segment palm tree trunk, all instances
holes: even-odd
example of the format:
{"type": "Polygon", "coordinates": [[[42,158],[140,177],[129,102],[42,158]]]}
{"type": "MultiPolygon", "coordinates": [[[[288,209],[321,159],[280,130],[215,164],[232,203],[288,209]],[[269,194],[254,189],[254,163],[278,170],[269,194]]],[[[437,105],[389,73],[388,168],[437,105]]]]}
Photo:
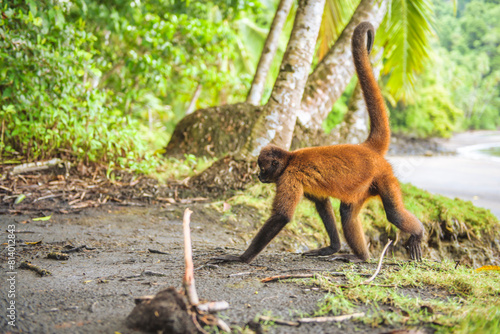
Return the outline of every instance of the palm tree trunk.
{"type": "Polygon", "coordinates": [[[303,126],[312,130],[320,130],[323,121],[331,110],[334,103],[341,95],[355,72],[351,50],[351,36],[356,26],[363,21],[370,21],[375,28],[378,28],[386,13],[389,0],[373,1],[375,0],[362,0],[358,6],[350,21],[338,39],[311,75],[309,75],[301,104],[301,109],[298,115],[299,120],[303,126]]]}
{"type": "Polygon", "coordinates": [[[260,105],[262,98],[267,77],[273,59],[277,51],[279,38],[284,25],[288,16],[293,0],[281,0],[279,4],[267,37],[264,46],[250,90],[247,96],[246,102],[255,105],[260,105]]]}
{"type": "Polygon", "coordinates": [[[201,92],[202,86],[201,84],[198,84],[194,93],[192,97],[189,105],[186,111],[186,115],[188,115],[192,113],[195,109],[196,103],[198,99],[201,92]]]}
{"type": "Polygon", "coordinates": [[[257,120],[250,137],[245,146],[239,153],[239,158],[247,160],[254,159],[265,145],[272,143],[288,150],[290,146],[297,117],[297,109],[299,108],[307,78],[310,69],[325,3],[325,0],[300,0],[293,28],[271,96],[257,120]]]}

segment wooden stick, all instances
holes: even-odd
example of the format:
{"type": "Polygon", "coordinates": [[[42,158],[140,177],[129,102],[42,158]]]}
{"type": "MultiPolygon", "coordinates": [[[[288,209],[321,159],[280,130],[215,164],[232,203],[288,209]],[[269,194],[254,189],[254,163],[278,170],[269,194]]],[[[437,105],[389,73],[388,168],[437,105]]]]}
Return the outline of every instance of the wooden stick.
{"type": "Polygon", "coordinates": [[[52,166],[58,165],[63,160],[56,158],[50,160],[46,161],[29,163],[25,163],[14,167],[11,171],[12,175],[18,174],[43,170],[48,169],[52,166]]]}
{"type": "Polygon", "coordinates": [[[186,292],[186,294],[191,305],[196,305],[200,302],[195,288],[194,271],[192,257],[191,235],[190,232],[190,218],[192,211],[187,207],[184,212],[183,221],[184,246],[185,260],[185,273],[183,281],[183,286],[186,292]]]}
{"type": "Polygon", "coordinates": [[[296,327],[300,326],[300,323],[295,321],[288,321],[280,319],[274,318],[267,316],[260,316],[259,319],[259,321],[268,321],[276,323],[274,324],[283,325],[296,327]]]}
{"type": "Polygon", "coordinates": [[[392,242],[392,241],[393,240],[389,239],[382,252],[379,261],[378,266],[374,274],[369,278],[362,283],[363,284],[367,284],[374,280],[375,278],[378,274],[380,272],[381,266],[385,253],[392,242]]]}
{"type": "Polygon", "coordinates": [[[26,269],[31,270],[35,272],[41,276],[47,276],[52,275],[48,270],[44,269],[25,261],[24,261],[20,263],[19,268],[22,269],[26,269]]]}
{"type": "Polygon", "coordinates": [[[345,315],[337,316],[324,317],[306,318],[302,318],[298,319],[299,324],[306,323],[313,323],[334,322],[338,322],[346,320],[357,317],[361,317],[365,315],[365,314],[366,313],[362,312],[361,313],[357,313],[345,315]]]}
{"type": "Polygon", "coordinates": [[[270,277],[265,278],[260,281],[263,283],[277,281],[283,279],[303,278],[312,278],[319,275],[317,274],[289,274],[287,275],[278,275],[270,277]]]}
{"type": "Polygon", "coordinates": [[[222,320],[216,317],[217,325],[222,331],[229,333],[231,333],[231,328],[222,320]]]}
{"type": "Polygon", "coordinates": [[[225,310],[229,308],[229,304],[225,301],[217,301],[215,302],[209,302],[197,305],[197,309],[200,311],[208,313],[212,313],[225,310]]]}

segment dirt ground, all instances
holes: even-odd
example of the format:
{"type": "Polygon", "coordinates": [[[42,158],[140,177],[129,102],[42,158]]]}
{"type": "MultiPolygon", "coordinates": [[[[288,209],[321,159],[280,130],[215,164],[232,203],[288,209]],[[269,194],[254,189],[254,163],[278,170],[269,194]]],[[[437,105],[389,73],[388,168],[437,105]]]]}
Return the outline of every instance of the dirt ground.
{"type": "MultiPolygon", "coordinates": [[[[42,277],[30,270],[16,269],[15,282],[17,326],[15,330],[7,325],[4,313],[0,318],[0,332],[17,333],[139,333],[126,327],[124,320],[134,307],[134,297],[154,294],[163,289],[172,286],[180,289],[184,269],[181,213],[186,206],[179,205],[163,208],[159,206],[141,207],[121,207],[114,205],[106,205],[99,208],[88,208],[79,213],[55,214],[47,221],[33,221],[34,216],[20,215],[1,216],[1,226],[4,231],[10,225],[16,225],[16,264],[27,261],[51,272],[50,276],[42,277]],[[45,258],[49,252],[62,250],[67,245],[95,248],[72,253],[67,261],[58,261],[45,258]],[[33,246],[24,243],[38,241],[42,242],[33,246]],[[150,250],[165,252],[166,254],[154,253],[150,250]]],[[[200,298],[212,301],[225,300],[231,307],[218,315],[229,324],[241,328],[258,315],[270,314],[275,317],[291,320],[315,312],[317,303],[326,293],[313,287],[292,281],[261,283],[262,278],[275,275],[329,271],[341,271],[343,266],[358,266],[360,272],[373,273],[377,264],[348,264],[301,257],[300,255],[278,250],[279,245],[273,244],[250,265],[240,264],[207,265],[208,260],[224,252],[236,254],[243,251],[232,246],[244,248],[244,242],[205,209],[207,204],[197,203],[188,206],[194,211],[191,220],[196,285],[200,298]]],[[[300,327],[274,326],[268,329],[270,333],[345,333],[360,332],[381,333],[396,329],[389,326],[373,328],[355,320],[340,323],[304,324],[300,327]]],[[[3,313],[8,306],[6,292],[7,252],[3,249],[0,255],[3,266],[1,309],[3,313]]],[[[428,292],[415,290],[410,292],[425,299],[428,292]]],[[[7,233],[1,233],[1,243],[7,242],[7,233]]],[[[423,329],[427,333],[433,330],[423,329]]]]}
{"type": "MultiPolygon", "coordinates": [[[[182,183],[164,188],[148,179],[124,174],[117,183],[110,180],[97,171],[77,165],[78,174],[68,178],[68,169],[57,170],[57,175],[43,174],[19,176],[0,180],[0,244],[0,261],[2,269],[0,273],[0,333],[140,333],[126,327],[125,319],[134,307],[134,297],[154,294],[170,286],[180,289],[184,270],[182,226],[182,213],[187,206],[194,211],[191,220],[196,285],[199,298],[211,301],[226,300],[231,307],[218,315],[238,332],[259,315],[267,315],[286,320],[293,320],[313,313],[326,292],[310,285],[294,281],[261,283],[262,278],[278,275],[332,271],[342,271],[346,266],[366,275],[375,272],[376,263],[350,264],[305,257],[288,251],[275,240],[252,264],[208,264],[210,259],[224,253],[240,254],[248,244],[240,235],[248,222],[261,219],[248,212],[230,225],[196,194],[189,194],[187,199],[180,195],[182,183]],[[47,253],[64,250],[66,246],[84,246],[89,247],[69,254],[69,259],[64,261],[47,259],[47,253]],[[9,269],[10,254],[7,245],[12,225],[16,228],[15,264],[9,269]],[[42,277],[33,271],[18,268],[22,261],[28,261],[52,273],[42,277]],[[8,326],[7,309],[11,300],[15,301],[16,328],[8,326]],[[26,194],[26,200],[15,204],[22,194],[26,194]],[[46,220],[33,220],[45,216],[51,216],[46,220]]],[[[303,324],[299,327],[275,326],[265,328],[271,333],[384,333],[402,329],[384,325],[373,328],[359,321],[349,320],[339,323],[303,324]]],[[[409,288],[403,292],[423,300],[432,298],[432,290],[409,288]]],[[[433,333],[432,328],[419,328],[418,333],[433,333]]],[[[369,312],[370,304],[356,310],[369,312]]],[[[256,232],[253,227],[244,233],[256,232]]]]}

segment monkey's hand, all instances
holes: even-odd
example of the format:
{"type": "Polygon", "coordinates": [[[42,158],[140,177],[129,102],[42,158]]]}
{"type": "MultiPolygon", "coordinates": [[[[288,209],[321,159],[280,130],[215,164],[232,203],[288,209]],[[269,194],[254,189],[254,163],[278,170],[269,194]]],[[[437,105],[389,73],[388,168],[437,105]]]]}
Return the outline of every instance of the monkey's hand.
{"type": "Polygon", "coordinates": [[[413,260],[420,261],[422,260],[422,256],[421,245],[420,246],[421,241],[421,237],[416,236],[412,235],[408,240],[405,246],[408,250],[411,259],[413,260]]]}
{"type": "Polygon", "coordinates": [[[227,254],[219,257],[212,258],[210,261],[210,262],[215,263],[219,263],[236,262],[244,262],[241,258],[240,256],[231,255],[227,254]]]}

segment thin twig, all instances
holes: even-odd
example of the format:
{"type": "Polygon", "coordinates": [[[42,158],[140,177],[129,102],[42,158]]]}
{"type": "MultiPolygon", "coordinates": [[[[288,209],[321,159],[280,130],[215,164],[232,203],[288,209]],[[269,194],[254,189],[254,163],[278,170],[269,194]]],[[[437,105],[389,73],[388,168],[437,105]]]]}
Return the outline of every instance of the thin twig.
{"type": "Polygon", "coordinates": [[[361,317],[365,315],[365,314],[366,313],[362,312],[361,313],[357,313],[338,316],[323,317],[307,318],[302,318],[298,319],[299,324],[306,323],[313,323],[334,322],[338,322],[346,320],[357,317],[361,317]]]}
{"type": "MultiPolygon", "coordinates": [[[[195,313],[192,313],[191,316],[193,322],[196,327],[200,333],[205,334],[210,334],[202,328],[199,323],[197,319],[197,317],[195,313]]],[[[185,209],[188,210],[190,209],[185,209]]]]}
{"type": "Polygon", "coordinates": [[[216,318],[217,324],[218,327],[223,331],[229,333],[231,333],[231,329],[224,321],[219,318],[216,318]]]}
{"type": "Polygon", "coordinates": [[[195,286],[194,275],[194,271],[192,257],[191,235],[190,232],[190,218],[192,211],[188,208],[184,211],[183,222],[184,245],[185,261],[185,273],[183,281],[183,285],[186,292],[186,294],[191,305],[197,305],[199,302],[195,286]]]}
{"type": "Polygon", "coordinates": [[[41,276],[48,276],[52,274],[48,271],[49,270],[44,269],[25,261],[24,261],[20,263],[19,268],[22,269],[26,269],[31,270],[35,272],[41,276]]]}
{"type": "Polygon", "coordinates": [[[207,313],[213,313],[225,310],[229,308],[229,304],[225,301],[217,301],[213,302],[209,302],[202,304],[200,304],[196,306],[199,311],[207,313]]]}
{"type": "Polygon", "coordinates": [[[393,240],[389,239],[382,252],[379,261],[378,266],[374,274],[369,278],[362,283],[363,284],[367,284],[374,280],[380,271],[383,259],[386,252],[392,241],[393,240]]]}
{"type": "Polygon", "coordinates": [[[232,277],[243,276],[252,274],[254,272],[239,272],[241,273],[237,273],[228,275],[228,277],[232,277]]]}
{"type": "Polygon", "coordinates": [[[278,275],[270,277],[265,278],[260,281],[263,283],[264,283],[276,281],[284,279],[303,278],[312,278],[316,276],[318,276],[318,274],[291,274],[287,275],[278,275]]]}
{"type": "Polygon", "coordinates": [[[272,322],[279,325],[283,325],[296,327],[300,326],[300,323],[296,321],[288,321],[280,319],[274,318],[267,316],[260,316],[259,319],[259,321],[267,321],[272,322]]]}

